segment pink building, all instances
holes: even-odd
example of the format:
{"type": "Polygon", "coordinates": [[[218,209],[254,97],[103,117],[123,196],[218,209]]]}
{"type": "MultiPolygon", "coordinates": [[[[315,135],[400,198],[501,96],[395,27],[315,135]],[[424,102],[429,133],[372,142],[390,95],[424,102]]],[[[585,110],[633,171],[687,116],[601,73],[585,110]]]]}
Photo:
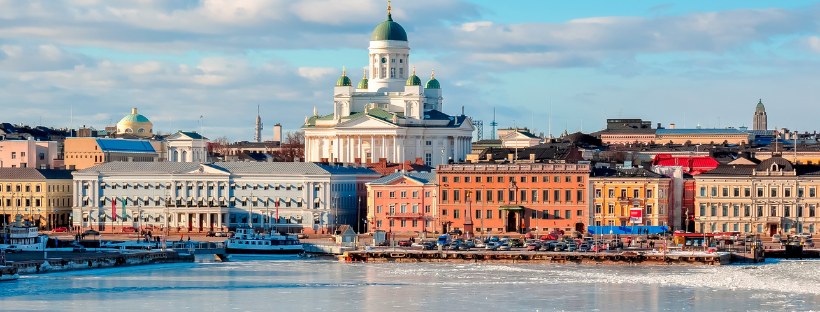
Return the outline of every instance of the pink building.
{"type": "Polygon", "coordinates": [[[431,232],[435,231],[436,221],[436,174],[431,172],[399,172],[367,183],[368,215],[367,213],[368,231],[372,233],[378,230],[395,233],[408,233],[431,232]]]}
{"type": "Polygon", "coordinates": [[[12,140],[0,141],[0,167],[11,168],[26,168],[49,169],[60,168],[63,164],[62,156],[60,158],[58,143],[54,141],[37,141],[31,140],[12,140]]]}

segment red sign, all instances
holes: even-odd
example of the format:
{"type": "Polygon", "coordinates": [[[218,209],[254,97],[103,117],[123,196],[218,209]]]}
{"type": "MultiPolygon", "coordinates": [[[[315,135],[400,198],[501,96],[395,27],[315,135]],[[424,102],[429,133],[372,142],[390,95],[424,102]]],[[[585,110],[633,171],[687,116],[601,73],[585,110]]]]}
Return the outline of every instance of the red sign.
{"type": "Polygon", "coordinates": [[[635,208],[630,208],[630,223],[637,224],[642,223],[642,219],[643,209],[641,208],[633,207],[635,208]]]}

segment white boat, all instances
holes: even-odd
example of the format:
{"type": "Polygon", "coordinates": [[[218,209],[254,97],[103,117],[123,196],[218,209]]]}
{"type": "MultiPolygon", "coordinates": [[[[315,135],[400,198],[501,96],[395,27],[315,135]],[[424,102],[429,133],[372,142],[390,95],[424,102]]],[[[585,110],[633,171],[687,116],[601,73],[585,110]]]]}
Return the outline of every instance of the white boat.
{"type": "Polygon", "coordinates": [[[12,248],[18,248],[24,251],[41,251],[45,250],[49,236],[44,234],[38,234],[38,227],[16,226],[9,227],[9,229],[5,237],[0,238],[0,248],[5,248],[13,246],[12,248]]]}
{"type": "Polygon", "coordinates": [[[296,235],[292,235],[275,233],[254,233],[253,228],[237,228],[236,234],[225,242],[227,254],[256,254],[260,255],[279,254],[298,254],[303,252],[304,248],[296,235]]]}

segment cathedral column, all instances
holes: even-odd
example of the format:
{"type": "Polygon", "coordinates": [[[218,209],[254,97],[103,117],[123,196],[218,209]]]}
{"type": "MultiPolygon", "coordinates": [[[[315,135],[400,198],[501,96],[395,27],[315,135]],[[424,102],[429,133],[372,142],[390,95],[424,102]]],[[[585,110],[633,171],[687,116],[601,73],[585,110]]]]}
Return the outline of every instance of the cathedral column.
{"type": "Polygon", "coordinates": [[[382,135],[382,145],[381,156],[385,156],[383,157],[378,157],[381,158],[386,158],[386,135],[382,135]]]}
{"type": "MultiPolygon", "coordinates": [[[[339,136],[335,134],[334,138],[333,151],[332,158],[336,158],[337,161],[339,158],[339,153],[341,149],[339,148],[340,140],[339,136]]],[[[335,160],[334,159],[330,159],[331,162],[335,162],[335,160]]]]}
{"type": "Polygon", "coordinates": [[[461,144],[459,136],[455,136],[453,137],[454,141],[454,152],[453,159],[455,163],[458,163],[458,161],[460,153],[460,144],[461,144]]]}
{"type": "Polygon", "coordinates": [[[353,144],[352,139],[350,135],[348,135],[347,138],[347,149],[346,162],[352,162],[354,158],[353,152],[354,150],[352,144],[353,144]]]}
{"type": "Polygon", "coordinates": [[[371,135],[371,142],[370,146],[371,158],[371,163],[375,163],[376,162],[375,145],[375,135],[371,135]]]}
{"type": "Polygon", "coordinates": [[[357,151],[358,157],[362,163],[366,162],[364,158],[364,151],[362,143],[362,139],[361,135],[358,135],[358,146],[357,151]]]}

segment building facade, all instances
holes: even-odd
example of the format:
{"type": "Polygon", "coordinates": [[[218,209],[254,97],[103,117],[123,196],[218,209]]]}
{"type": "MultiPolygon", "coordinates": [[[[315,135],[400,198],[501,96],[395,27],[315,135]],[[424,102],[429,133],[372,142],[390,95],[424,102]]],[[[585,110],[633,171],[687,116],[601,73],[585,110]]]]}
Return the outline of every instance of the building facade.
{"type": "Polygon", "coordinates": [[[51,229],[58,227],[68,226],[71,221],[71,208],[72,180],[71,171],[51,169],[19,168],[0,168],[0,207],[2,207],[2,216],[3,224],[9,224],[15,221],[17,215],[28,224],[44,229],[51,229]]]}
{"type": "Polygon", "coordinates": [[[436,195],[437,191],[436,176],[435,172],[398,172],[367,183],[367,207],[368,231],[372,233],[377,230],[395,233],[414,233],[435,232],[437,222],[437,210],[436,195]]]}
{"type": "Polygon", "coordinates": [[[186,132],[180,131],[165,138],[167,142],[167,160],[174,162],[188,162],[203,163],[208,161],[208,139],[195,132],[186,132]]]}
{"type": "Polygon", "coordinates": [[[720,144],[724,143],[731,144],[749,144],[753,139],[753,135],[749,132],[734,128],[714,129],[706,129],[699,128],[695,129],[658,129],[655,133],[655,144],[665,144],[669,143],[676,144],[720,144]]]}
{"type": "Polygon", "coordinates": [[[711,171],[696,176],[695,216],[696,230],[700,232],[720,232],[733,231],[763,235],[788,234],[803,232],[817,233],[819,220],[817,212],[820,200],[817,193],[820,186],[820,165],[795,165],[780,156],[775,156],[755,165],[722,165],[711,171]]]}
{"type": "Polygon", "coordinates": [[[333,114],[320,115],[315,107],[312,118],[305,117],[303,128],[305,135],[305,161],[318,162],[325,159],[331,162],[375,162],[384,157],[388,162],[398,163],[422,157],[426,164],[431,166],[464,160],[471,149],[473,127],[471,119],[464,115],[463,108],[461,115],[453,116],[443,113],[443,98],[440,83],[433,75],[424,86],[410,65],[410,49],[407,35],[402,26],[392,20],[392,15],[388,12],[387,20],[378,25],[372,34],[368,54],[368,65],[363,78],[355,87],[344,70],[334,89],[333,114]]]}
{"type": "Polygon", "coordinates": [[[59,150],[59,144],[55,141],[36,141],[32,138],[25,140],[12,140],[0,141],[0,168],[26,168],[49,169],[58,169],[63,165],[62,154],[59,150]]]}
{"type": "Polygon", "coordinates": [[[534,232],[546,233],[554,230],[573,231],[585,231],[590,219],[588,193],[590,166],[585,164],[515,164],[506,163],[502,164],[459,164],[438,166],[437,172],[439,185],[438,204],[439,232],[447,232],[451,230],[464,230],[472,226],[474,233],[534,232]]]}
{"type": "Polygon", "coordinates": [[[94,138],[68,138],[65,142],[65,164],[67,168],[79,170],[84,169],[101,164],[111,162],[155,162],[159,160],[159,155],[150,141],[142,140],[112,139],[94,138]]]}
{"type": "Polygon", "coordinates": [[[670,199],[672,179],[648,170],[640,168],[623,169],[597,168],[592,171],[590,182],[593,194],[592,209],[593,222],[595,226],[628,226],[632,225],[645,226],[669,226],[673,225],[670,199]],[[634,224],[630,222],[630,211],[635,208],[641,208],[642,221],[634,224]]]}
{"type": "Polygon", "coordinates": [[[253,162],[199,163],[164,162],[160,163],[114,162],[74,172],[73,212],[76,217],[73,224],[77,227],[116,232],[125,227],[137,227],[177,233],[199,232],[245,225],[269,228],[275,227],[280,231],[314,233],[325,233],[341,224],[354,224],[360,216],[356,215],[365,195],[365,183],[381,177],[367,168],[326,166],[309,163],[257,163],[253,162]]]}

